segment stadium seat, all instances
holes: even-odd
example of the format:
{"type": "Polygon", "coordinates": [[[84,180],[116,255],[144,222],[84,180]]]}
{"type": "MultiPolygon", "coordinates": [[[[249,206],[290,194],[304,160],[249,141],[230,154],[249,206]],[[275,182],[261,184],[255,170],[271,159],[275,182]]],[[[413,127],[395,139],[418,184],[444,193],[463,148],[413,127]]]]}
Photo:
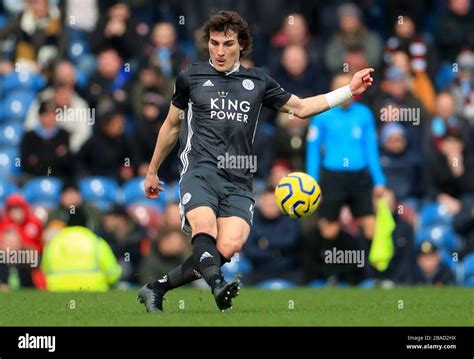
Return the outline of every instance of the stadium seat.
{"type": "Polygon", "coordinates": [[[5,178],[3,179],[14,177],[20,173],[20,167],[14,165],[18,162],[15,160],[19,159],[18,149],[14,147],[7,148],[0,148],[0,178],[5,178]]]}
{"type": "Polygon", "coordinates": [[[327,281],[324,279],[316,279],[318,280],[314,280],[308,283],[307,286],[311,288],[322,288],[326,286],[327,285],[327,281]]]}
{"type": "Polygon", "coordinates": [[[251,272],[252,268],[251,262],[246,258],[240,255],[237,255],[232,258],[231,262],[227,263],[222,266],[222,273],[226,281],[232,281],[237,279],[241,276],[246,276],[251,272]]]}
{"type": "Polygon", "coordinates": [[[118,191],[119,187],[116,181],[112,179],[104,177],[96,176],[98,177],[89,177],[79,180],[79,188],[82,195],[85,201],[89,202],[95,206],[102,211],[106,211],[110,209],[118,200],[118,191]]]}
{"type": "Polygon", "coordinates": [[[24,70],[22,71],[14,71],[10,73],[3,78],[2,90],[4,94],[9,94],[13,92],[13,91],[24,90],[36,92],[43,88],[46,84],[46,79],[40,74],[35,73],[24,70]]]}
{"type": "Polygon", "coordinates": [[[176,203],[180,202],[180,197],[179,186],[178,181],[170,183],[167,187],[167,188],[164,193],[164,198],[167,203],[176,203]]]}
{"type": "Polygon", "coordinates": [[[23,124],[19,123],[15,125],[10,124],[6,125],[0,125],[0,147],[19,147],[23,134],[24,130],[22,125],[23,124]]]}
{"type": "Polygon", "coordinates": [[[19,192],[19,189],[15,184],[3,179],[0,179],[0,207],[1,209],[4,205],[6,200],[10,195],[14,193],[19,192]]]}
{"type": "Polygon", "coordinates": [[[461,285],[474,286],[474,252],[464,257],[463,261],[457,263],[453,270],[455,274],[456,282],[457,284],[461,285]]]}
{"type": "Polygon", "coordinates": [[[421,227],[432,226],[430,225],[447,224],[451,224],[452,220],[452,215],[448,213],[447,209],[444,205],[440,205],[437,203],[434,202],[426,204],[421,210],[420,217],[420,223],[421,227]]]}
{"type": "Polygon", "coordinates": [[[437,248],[445,250],[448,252],[452,252],[457,251],[460,247],[461,242],[459,237],[454,231],[451,226],[447,225],[434,225],[420,228],[416,236],[416,247],[419,247],[423,241],[429,241],[434,244],[437,248]]]}
{"type": "Polygon", "coordinates": [[[20,90],[11,93],[4,99],[0,105],[0,118],[2,121],[9,120],[13,120],[17,119],[23,121],[27,113],[29,107],[35,98],[35,93],[31,91],[20,90]]]}
{"type": "Polygon", "coordinates": [[[277,290],[288,289],[296,287],[295,283],[291,281],[283,279],[269,279],[262,281],[257,284],[256,287],[260,289],[264,289],[277,290]]]}
{"type": "Polygon", "coordinates": [[[162,212],[166,209],[166,201],[165,196],[159,196],[158,199],[149,199],[145,196],[144,189],[144,177],[136,177],[126,182],[123,186],[123,200],[125,206],[128,207],[138,204],[155,208],[162,212]]]}
{"type": "Polygon", "coordinates": [[[62,182],[60,179],[53,177],[38,177],[26,183],[23,188],[23,192],[25,197],[29,204],[33,206],[40,206],[44,207],[48,209],[54,209],[58,207],[61,192],[62,182]]]}

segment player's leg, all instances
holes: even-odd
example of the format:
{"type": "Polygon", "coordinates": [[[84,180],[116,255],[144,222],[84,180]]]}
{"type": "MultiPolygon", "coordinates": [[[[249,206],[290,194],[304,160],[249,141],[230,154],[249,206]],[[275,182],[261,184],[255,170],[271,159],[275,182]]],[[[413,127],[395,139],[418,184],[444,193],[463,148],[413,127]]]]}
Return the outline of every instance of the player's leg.
{"type": "Polygon", "coordinates": [[[235,253],[238,253],[241,249],[248,237],[250,232],[250,226],[244,219],[234,216],[229,217],[219,217],[217,220],[218,233],[217,240],[217,248],[222,255],[229,261],[235,253]]]}
{"type": "MultiPolygon", "coordinates": [[[[204,179],[204,177],[194,171],[185,175],[182,179],[180,185],[180,192],[181,196],[180,207],[180,212],[182,219],[183,231],[204,238],[205,243],[210,237],[215,238],[217,231],[216,214],[218,202],[218,198],[204,179]],[[191,218],[191,224],[187,218],[191,218]]],[[[195,252],[180,265],[158,280],[148,283],[140,290],[139,297],[140,301],[145,304],[148,311],[158,312],[162,310],[162,305],[164,294],[170,290],[187,284],[201,277],[199,267],[196,263],[195,258],[195,252]]],[[[201,240],[196,241],[194,237],[193,243],[199,243],[198,248],[202,248],[201,240]]],[[[194,244],[193,251],[197,248],[194,244]]]]}

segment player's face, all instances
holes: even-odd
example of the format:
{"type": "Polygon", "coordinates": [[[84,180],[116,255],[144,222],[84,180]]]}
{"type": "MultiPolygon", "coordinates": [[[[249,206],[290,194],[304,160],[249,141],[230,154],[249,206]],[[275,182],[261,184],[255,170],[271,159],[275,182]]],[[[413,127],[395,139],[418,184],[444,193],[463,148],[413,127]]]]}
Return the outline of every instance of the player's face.
{"type": "Polygon", "coordinates": [[[236,63],[239,61],[240,55],[242,48],[238,42],[237,33],[229,32],[227,35],[223,32],[211,32],[208,44],[209,52],[211,60],[214,66],[218,71],[223,72],[231,71],[236,63]]]}

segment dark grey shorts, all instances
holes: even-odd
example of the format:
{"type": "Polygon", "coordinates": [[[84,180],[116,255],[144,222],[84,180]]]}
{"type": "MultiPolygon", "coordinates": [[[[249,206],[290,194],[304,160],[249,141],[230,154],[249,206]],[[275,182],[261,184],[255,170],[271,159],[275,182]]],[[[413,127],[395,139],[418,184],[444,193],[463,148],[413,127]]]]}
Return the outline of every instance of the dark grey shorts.
{"type": "Polygon", "coordinates": [[[180,212],[182,223],[182,230],[187,234],[191,233],[190,227],[185,215],[191,209],[202,206],[210,207],[215,213],[217,218],[235,216],[242,218],[252,227],[254,207],[255,203],[252,193],[242,189],[238,186],[220,175],[215,171],[205,168],[199,169],[194,169],[189,172],[184,174],[180,182],[180,212]]]}

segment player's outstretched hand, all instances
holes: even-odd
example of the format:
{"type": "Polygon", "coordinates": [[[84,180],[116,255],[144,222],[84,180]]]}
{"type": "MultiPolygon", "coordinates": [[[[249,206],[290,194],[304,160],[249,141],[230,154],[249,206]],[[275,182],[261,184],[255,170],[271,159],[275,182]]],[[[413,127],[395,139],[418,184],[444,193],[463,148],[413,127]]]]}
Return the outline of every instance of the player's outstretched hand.
{"type": "Polygon", "coordinates": [[[368,87],[372,86],[373,82],[373,77],[372,79],[371,73],[375,71],[374,70],[373,68],[366,68],[355,73],[350,83],[350,89],[352,93],[352,95],[358,95],[363,93],[368,87]]]}
{"type": "Polygon", "coordinates": [[[144,189],[146,197],[151,199],[156,198],[158,198],[160,192],[164,191],[164,189],[160,187],[165,183],[161,181],[160,181],[157,175],[155,174],[147,174],[144,184],[144,189]]]}

